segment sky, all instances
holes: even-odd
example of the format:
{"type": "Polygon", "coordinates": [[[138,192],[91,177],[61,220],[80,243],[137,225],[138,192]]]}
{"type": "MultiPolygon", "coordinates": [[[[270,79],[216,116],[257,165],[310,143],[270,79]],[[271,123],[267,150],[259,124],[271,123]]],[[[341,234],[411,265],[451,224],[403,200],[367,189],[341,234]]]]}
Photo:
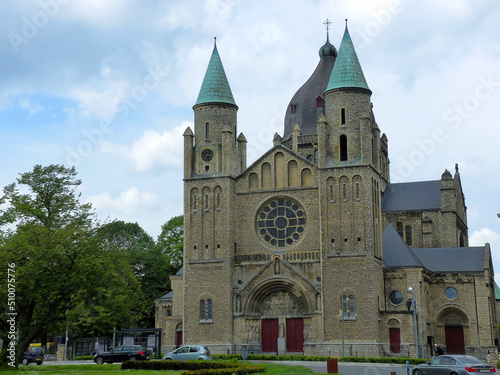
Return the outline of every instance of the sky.
{"type": "Polygon", "coordinates": [[[183,212],[183,130],[193,126],[193,107],[217,36],[217,46],[238,107],[238,131],[247,137],[248,166],[271,147],[274,133],[283,134],[284,113],[292,96],[313,72],[319,60],[318,50],[326,41],[325,19],[330,19],[330,41],[338,50],[345,26],[345,19],[372,95],[375,116],[380,129],[388,138],[392,182],[438,180],[446,168],[453,173],[457,162],[468,209],[469,245],[481,246],[490,242],[496,272],[500,272],[499,166],[500,154],[500,9],[497,0],[468,1],[464,0],[419,1],[397,0],[299,0],[289,1],[207,0],[159,1],[119,0],[1,0],[0,5],[0,159],[2,163],[0,187],[14,182],[20,173],[32,171],[34,165],[62,164],[77,167],[83,201],[92,203],[100,220],[119,220],[138,223],[155,239],[164,223],[183,212]]]}

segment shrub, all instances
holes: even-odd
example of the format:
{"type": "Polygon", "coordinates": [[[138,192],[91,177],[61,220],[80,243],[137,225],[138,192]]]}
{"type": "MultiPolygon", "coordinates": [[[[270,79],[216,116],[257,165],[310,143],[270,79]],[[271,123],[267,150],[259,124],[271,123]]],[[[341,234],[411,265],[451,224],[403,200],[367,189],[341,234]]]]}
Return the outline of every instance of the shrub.
{"type": "Polygon", "coordinates": [[[94,356],[92,355],[83,355],[81,356],[77,356],[73,357],[73,360],[93,360],[94,356]]]}
{"type": "Polygon", "coordinates": [[[235,363],[223,363],[207,361],[165,361],[160,360],[156,361],[128,361],[122,362],[121,370],[130,369],[157,370],[170,370],[179,371],[184,370],[183,375],[206,375],[210,374],[229,375],[234,374],[239,375],[256,373],[265,371],[264,367],[247,365],[235,363]]]}

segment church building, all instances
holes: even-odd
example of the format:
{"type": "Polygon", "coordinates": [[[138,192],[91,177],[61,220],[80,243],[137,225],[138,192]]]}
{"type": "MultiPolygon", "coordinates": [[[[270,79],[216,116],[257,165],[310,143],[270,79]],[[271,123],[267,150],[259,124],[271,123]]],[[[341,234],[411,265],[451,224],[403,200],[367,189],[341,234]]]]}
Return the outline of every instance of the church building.
{"type": "Polygon", "coordinates": [[[438,343],[449,353],[472,354],[484,359],[488,350],[492,359],[497,357],[498,335],[494,275],[489,244],[469,248],[466,206],[458,166],[429,181],[390,183],[388,138],[375,119],[370,89],[346,27],[338,52],[329,40],[320,48],[318,65],[310,77],[291,99],[286,111],[283,133],[269,140],[272,147],[251,164],[247,166],[246,137],[237,132],[237,106],[215,44],[194,110],[194,129],[187,128],[184,134],[184,265],[177,275],[171,275],[172,291],[156,301],[156,327],[162,329],[162,350],[167,351],[183,344],[206,344],[213,353],[241,353],[243,347],[254,353],[348,356],[430,356],[433,344],[438,343]]]}

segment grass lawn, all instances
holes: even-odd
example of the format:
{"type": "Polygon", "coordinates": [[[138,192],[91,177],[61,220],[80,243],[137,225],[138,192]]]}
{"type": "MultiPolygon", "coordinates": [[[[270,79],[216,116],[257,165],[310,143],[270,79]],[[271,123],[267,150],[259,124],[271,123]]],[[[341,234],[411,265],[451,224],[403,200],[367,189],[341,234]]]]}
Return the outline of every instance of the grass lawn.
{"type": "MultiPolygon", "coordinates": [[[[157,374],[180,375],[181,371],[165,371],[143,370],[120,370],[121,364],[112,364],[98,365],[94,364],[84,365],[40,365],[32,365],[24,366],[20,365],[18,372],[28,375],[50,375],[63,375],[67,374],[76,375],[83,375],[90,374],[101,375],[114,374],[151,375],[157,374]]],[[[303,367],[295,366],[289,366],[273,364],[258,364],[266,368],[265,374],[270,375],[296,375],[315,374],[312,370],[303,367]]],[[[0,369],[0,374],[15,374],[15,369],[0,369]]]]}

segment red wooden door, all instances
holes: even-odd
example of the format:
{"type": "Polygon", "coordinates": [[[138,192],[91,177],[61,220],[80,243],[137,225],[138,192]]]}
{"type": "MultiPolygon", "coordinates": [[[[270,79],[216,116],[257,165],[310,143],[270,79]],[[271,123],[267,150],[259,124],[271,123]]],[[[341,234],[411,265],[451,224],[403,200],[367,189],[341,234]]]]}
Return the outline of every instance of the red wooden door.
{"type": "Polygon", "coordinates": [[[446,326],[445,329],[446,351],[449,354],[465,354],[465,350],[463,330],[463,326],[446,326]]]}
{"type": "Polygon", "coordinates": [[[303,318],[291,318],[286,320],[287,349],[288,352],[303,352],[303,345],[304,341],[303,334],[303,318]]]}
{"type": "Polygon", "coordinates": [[[176,332],[177,336],[176,339],[177,343],[177,347],[183,346],[182,345],[183,333],[182,331],[178,331],[176,332]]]}
{"type": "Polygon", "coordinates": [[[278,319],[262,319],[261,322],[261,330],[262,346],[262,350],[264,353],[277,352],[277,342],[279,330],[278,329],[278,319]]]}
{"type": "Polygon", "coordinates": [[[391,328],[389,329],[390,337],[390,352],[393,353],[400,353],[400,329],[398,328],[391,328]]]}

